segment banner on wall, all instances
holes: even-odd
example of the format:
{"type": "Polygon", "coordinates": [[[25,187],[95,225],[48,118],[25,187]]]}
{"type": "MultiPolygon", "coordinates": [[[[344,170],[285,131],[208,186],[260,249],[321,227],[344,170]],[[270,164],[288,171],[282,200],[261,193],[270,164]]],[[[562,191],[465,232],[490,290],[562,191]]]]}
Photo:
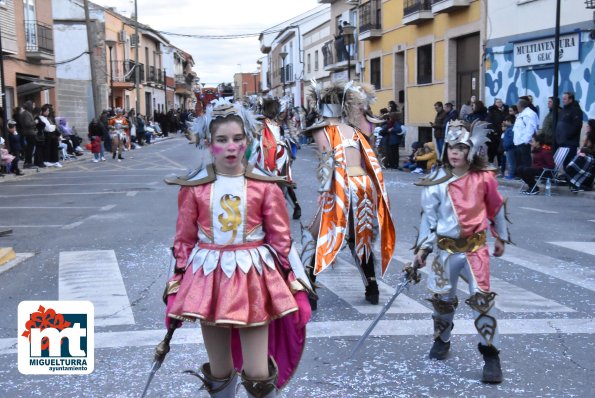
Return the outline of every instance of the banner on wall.
{"type": "MultiPolygon", "coordinates": [[[[550,37],[541,39],[514,43],[514,67],[522,67],[546,64],[554,63],[554,59],[555,37],[550,37]]],[[[559,53],[559,62],[567,62],[579,60],[579,49],[580,37],[579,33],[575,33],[560,36],[559,53]]]]}

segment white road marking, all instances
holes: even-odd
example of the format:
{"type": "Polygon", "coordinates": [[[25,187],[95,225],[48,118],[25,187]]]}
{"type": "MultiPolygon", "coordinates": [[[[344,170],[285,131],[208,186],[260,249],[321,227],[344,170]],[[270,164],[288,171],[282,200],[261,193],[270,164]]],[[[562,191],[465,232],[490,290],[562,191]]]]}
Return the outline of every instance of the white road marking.
{"type": "MultiPolygon", "coordinates": [[[[591,318],[559,319],[549,319],[538,318],[534,319],[498,319],[498,326],[500,335],[515,335],[584,334],[593,335],[595,331],[595,320],[591,318]]],[[[152,330],[107,332],[95,332],[95,349],[118,349],[128,347],[154,347],[161,341],[166,333],[165,329],[152,330]]],[[[355,344],[355,339],[362,335],[372,320],[364,321],[336,321],[310,322],[307,327],[307,339],[324,338],[353,338],[355,344]]],[[[381,320],[370,335],[376,337],[405,336],[429,336],[433,334],[432,321],[428,320],[381,320]]],[[[202,334],[199,327],[186,327],[177,330],[174,337],[171,341],[171,345],[203,344],[202,334]]],[[[477,331],[471,319],[455,319],[456,326],[453,331],[453,335],[476,335],[477,331]]],[[[2,338],[0,342],[0,355],[13,355],[17,353],[17,338],[2,338]]]]}
{"type": "Polygon", "coordinates": [[[588,254],[595,256],[595,242],[587,242],[565,241],[559,241],[555,242],[547,242],[555,245],[588,254]]]}
{"type": "Polygon", "coordinates": [[[59,300],[87,300],[93,302],[95,309],[95,326],[101,326],[134,324],[135,322],[114,250],[99,250],[97,251],[84,251],[60,252],[59,261],[59,300]]]}
{"type": "MultiPolygon", "coordinates": [[[[69,195],[67,196],[78,195],[89,195],[122,194],[131,192],[129,191],[103,191],[101,192],[67,192],[53,193],[31,194],[32,193],[27,194],[5,195],[0,195],[0,198],[8,198],[29,197],[34,197],[57,196],[62,196],[69,195]]],[[[136,191],[131,191],[134,192],[136,191]]]]}
{"type": "MultiPolygon", "coordinates": [[[[70,210],[79,209],[98,209],[94,206],[56,206],[52,207],[48,206],[42,207],[44,206],[21,206],[7,207],[1,206],[0,210],[11,210],[28,209],[32,210],[39,209],[47,210],[49,209],[53,210],[66,209],[70,210]]],[[[117,205],[107,205],[100,208],[100,210],[105,211],[110,210],[117,205]]]]}
{"type": "Polygon", "coordinates": [[[545,210],[537,208],[527,207],[521,207],[519,208],[529,210],[531,211],[543,213],[550,214],[558,214],[558,212],[554,211],[545,210]]]}
{"type": "MultiPolygon", "coordinates": [[[[338,257],[335,268],[326,270],[317,276],[317,281],[321,282],[327,288],[362,314],[376,314],[379,310],[378,306],[371,305],[365,301],[364,295],[365,289],[362,278],[359,272],[353,264],[346,261],[338,257]]],[[[388,311],[388,313],[430,313],[433,311],[402,293],[398,297],[388,311]]],[[[378,282],[381,302],[385,301],[394,294],[395,288],[379,280],[378,282]]]]}
{"type": "Polygon", "coordinates": [[[126,196],[129,197],[133,197],[137,195],[138,191],[130,191],[126,193],[126,196]]]}
{"type": "Polygon", "coordinates": [[[83,221],[76,221],[78,222],[74,222],[70,224],[68,224],[63,226],[62,229],[66,229],[66,230],[75,228],[83,224],[83,221]]]}
{"type": "MultiPolygon", "coordinates": [[[[503,312],[530,313],[540,312],[551,313],[568,313],[576,311],[555,301],[544,297],[495,277],[490,277],[490,289],[498,294],[495,303],[496,308],[503,312]]],[[[459,279],[457,287],[458,290],[464,292],[468,295],[469,291],[468,285],[464,280],[459,279]]],[[[427,266],[419,270],[426,275],[429,273],[429,265],[433,261],[433,257],[429,257],[426,262],[427,266]]],[[[396,255],[392,258],[398,258],[402,263],[404,259],[404,254],[400,256],[396,255]]],[[[401,245],[401,247],[411,247],[411,245],[401,245]]]]}
{"type": "Polygon", "coordinates": [[[547,256],[524,249],[508,244],[505,253],[500,259],[544,274],[595,292],[595,269],[580,266],[575,263],[568,262],[547,256]]]}
{"type": "Polygon", "coordinates": [[[33,257],[35,253],[16,253],[16,258],[0,266],[0,274],[5,272],[11,269],[17,265],[21,263],[27,259],[33,257]]]}
{"type": "Polygon", "coordinates": [[[58,228],[63,227],[63,225],[0,225],[0,228],[58,228]]]}
{"type": "Polygon", "coordinates": [[[595,220],[587,220],[590,222],[594,222],[595,224],[595,220]]]}

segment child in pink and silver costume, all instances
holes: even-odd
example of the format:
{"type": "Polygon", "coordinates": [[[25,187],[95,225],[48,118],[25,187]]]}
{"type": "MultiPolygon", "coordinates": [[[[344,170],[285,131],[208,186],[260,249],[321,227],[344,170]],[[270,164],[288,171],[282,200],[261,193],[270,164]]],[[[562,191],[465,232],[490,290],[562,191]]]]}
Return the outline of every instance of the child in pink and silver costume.
{"type": "Polygon", "coordinates": [[[486,241],[487,229],[496,238],[493,255],[499,258],[504,252],[504,243],[510,243],[506,222],[505,201],[498,191],[498,186],[494,172],[486,167],[485,155],[488,129],[486,122],[477,122],[470,126],[465,122],[453,121],[446,133],[446,145],[443,155],[443,167],[417,184],[424,187],[421,197],[422,213],[419,235],[416,245],[416,260],[423,268],[426,256],[436,248],[435,257],[429,270],[428,287],[434,294],[430,301],[434,308],[434,343],[430,351],[430,358],[444,360],[448,355],[455,311],[458,305],[457,284],[460,276],[468,283],[470,296],[465,302],[472,308],[480,340],[478,348],[485,361],[482,382],[500,383],[503,379],[499,357],[497,321],[494,314],[495,293],[490,290],[490,255],[486,241]]]}
{"type": "Polygon", "coordinates": [[[170,184],[181,185],[178,200],[179,213],[174,244],[174,255],[176,259],[176,273],[168,285],[168,317],[180,320],[199,320],[209,360],[201,369],[203,382],[211,397],[234,397],[238,370],[249,396],[272,397],[288,382],[299,362],[305,341],[305,326],[311,314],[306,291],[308,283],[297,278],[289,259],[291,243],[289,219],[280,185],[285,183],[282,179],[268,176],[261,171],[245,164],[245,152],[256,126],[253,116],[245,108],[222,102],[215,105],[202,122],[214,163],[183,178],[168,180],[170,184]]]}

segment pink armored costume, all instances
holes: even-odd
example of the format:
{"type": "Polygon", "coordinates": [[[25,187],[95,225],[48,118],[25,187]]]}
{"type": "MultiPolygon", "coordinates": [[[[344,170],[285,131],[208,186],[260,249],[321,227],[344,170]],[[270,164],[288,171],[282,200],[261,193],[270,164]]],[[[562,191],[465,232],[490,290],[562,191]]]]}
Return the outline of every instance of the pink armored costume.
{"type": "MultiPolygon", "coordinates": [[[[305,339],[305,327],[298,328],[294,319],[299,308],[293,294],[304,289],[289,266],[288,256],[291,246],[289,221],[286,209],[275,205],[283,202],[283,194],[276,182],[280,181],[250,167],[241,175],[225,175],[216,173],[211,165],[181,183],[178,201],[179,210],[174,247],[177,268],[185,269],[168,317],[184,320],[199,320],[208,324],[233,328],[269,325],[269,353],[276,361],[279,367],[278,387],[283,386],[292,375],[300,359],[305,339]]],[[[241,369],[241,355],[238,334],[234,333],[232,339],[235,367],[241,369]]]]}

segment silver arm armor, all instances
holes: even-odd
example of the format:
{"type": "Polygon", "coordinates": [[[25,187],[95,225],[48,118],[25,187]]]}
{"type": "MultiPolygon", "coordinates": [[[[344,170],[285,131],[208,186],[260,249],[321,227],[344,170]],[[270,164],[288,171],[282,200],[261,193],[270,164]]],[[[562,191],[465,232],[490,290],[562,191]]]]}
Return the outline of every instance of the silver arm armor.
{"type": "Polygon", "coordinates": [[[508,222],[506,216],[506,203],[505,201],[497,213],[494,218],[494,230],[496,233],[498,238],[505,242],[510,243],[510,237],[507,224],[508,222]]]}
{"type": "Polygon", "coordinates": [[[422,213],[418,238],[416,245],[416,249],[423,249],[431,252],[433,250],[436,239],[436,233],[438,218],[439,194],[439,185],[426,187],[422,191],[421,199],[422,213]]]}

